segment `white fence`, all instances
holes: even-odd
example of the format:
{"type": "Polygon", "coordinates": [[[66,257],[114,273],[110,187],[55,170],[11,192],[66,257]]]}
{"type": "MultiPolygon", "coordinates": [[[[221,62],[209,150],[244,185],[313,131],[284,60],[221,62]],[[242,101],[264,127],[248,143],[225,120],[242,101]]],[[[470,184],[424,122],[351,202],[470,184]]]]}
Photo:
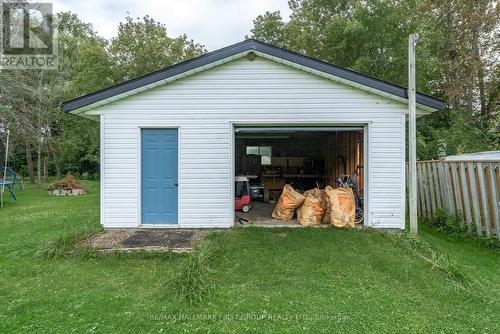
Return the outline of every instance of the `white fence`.
{"type": "Polygon", "coordinates": [[[419,217],[430,217],[440,208],[451,214],[460,215],[462,224],[467,226],[469,232],[475,230],[477,234],[490,236],[496,234],[500,240],[500,161],[418,161],[417,166],[418,212],[419,217]]]}

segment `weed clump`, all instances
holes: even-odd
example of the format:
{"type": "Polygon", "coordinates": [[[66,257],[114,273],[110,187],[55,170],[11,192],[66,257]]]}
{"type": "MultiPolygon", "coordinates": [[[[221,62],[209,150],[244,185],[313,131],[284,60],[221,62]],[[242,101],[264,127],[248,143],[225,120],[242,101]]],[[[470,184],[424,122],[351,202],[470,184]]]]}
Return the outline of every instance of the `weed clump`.
{"type": "Polygon", "coordinates": [[[467,273],[466,267],[444,255],[440,254],[428,243],[418,238],[407,233],[401,233],[393,235],[393,239],[397,245],[404,249],[408,252],[413,254],[425,262],[431,265],[433,269],[436,269],[443,273],[447,279],[455,284],[459,289],[468,290],[475,283],[479,282],[467,273]]]}
{"type": "Polygon", "coordinates": [[[95,229],[88,228],[73,234],[66,235],[49,242],[35,253],[35,257],[43,259],[67,258],[80,258],[92,256],[97,251],[89,246],[81,245],[81,242],[90,236],[96,233],[95,229]]]}
{"type": "Polygon", "coordinates": [[[172,287],[175,291],[177,298],[191,304],[199,303],[206,299],[211,293],[215,284],[215,280],[213,276],[214,271],[210,267],[211,260],[215,255],[215,250],[212,243],[207,240],[203,240],[193,252],[189,253],[182,263],[179,271],[167,282],[167,286],[172,287]]]}

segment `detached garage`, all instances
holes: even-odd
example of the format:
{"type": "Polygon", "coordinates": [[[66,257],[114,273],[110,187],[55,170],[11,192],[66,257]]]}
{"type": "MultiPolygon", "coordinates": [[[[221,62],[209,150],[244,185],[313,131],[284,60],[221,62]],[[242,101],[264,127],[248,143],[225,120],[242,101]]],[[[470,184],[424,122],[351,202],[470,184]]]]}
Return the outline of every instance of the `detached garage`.
{"type": "MultiPolygon", "coordinates": [[[[360,197],[363,201],[363,225],[375,228],[405,228],[405,117],[407,110],[407,89],[254,40],[245,41],[173,66],[64,103],[63,111],[100,121],[101,139],[101,224],[106,228],[170,227],[181,228],[230,228],[240,213],[235,213],[236,179],[243,174],[249,179],[254,206],[249,213],[265,212],[275,203],[283,184],[293,184],[296,189],[305,190],[314,187],[335,186],[337,179],[356,172],[360,197]]],[[[422,115],[443,109],[443,101],[423,94],[417,94],[417,113],[422,115]]]]}

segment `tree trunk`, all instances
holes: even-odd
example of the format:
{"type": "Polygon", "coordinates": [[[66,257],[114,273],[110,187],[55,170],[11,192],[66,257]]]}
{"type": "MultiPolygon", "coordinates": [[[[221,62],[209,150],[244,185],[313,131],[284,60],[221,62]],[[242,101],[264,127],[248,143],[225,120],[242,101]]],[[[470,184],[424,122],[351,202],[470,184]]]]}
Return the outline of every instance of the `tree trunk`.
{"type": "Polygon", "coordinates": [[[59,162],[56,151],[53,149],[51,149],[52,157],[53,157],[54,165],[55,166],[57,179],[60,179],[61,177],[61,170],[59,162]]]}
{"type": "Polygon", "coordinates": [[[48,180],[48,158],[46,155],[43,159],[43,181],[45,184],[48,180]]]}
{"type": "MultiPolygon", "coordinates": [[[[474,21],[473,36],[473,51],[474,67],[475,71],[474,73],[477,78],[477,82],[479,90],[480,113],[481,123],[483,127],[486,127],[487,116],[486,103],[485,91],[484,76],[484,66],[483,62],[481,58],[481,54],[479,36],[482,30],[482,23],[481,19],[482,13],[482,3],[480,0],[476,0],[475,5],[476,20],[474,21]]],[[[475,77],[473,81],[476,81],[475,77]]]]}
{"type": "Polygon", "coordinates": [[[484,73],[482,64],[480,64],[480,67],[478,72],[479,90],[479,94],[480,106],[482,122],[484,128],[486,128],[486,126],[488,118],[488,110],[486,104],[485,88],[484,77],[484,73]]]}
{"type": "Polygon", "coordinates": [[[28,141],[26,141],[25,147],[26,151],[27,169],[28,169],[29,181],[32,184],[36,183],[35,182],[34,168],[33,164],[32,155],[32,150],[31,143],[28,141]]]}
{"type": "Polygon", "coordinates": [[[39,187],[41,186],[42,176],[42,163],[41,158],[42,160],[41,151],[41,144],[42,143],[38,142],[37,153],[37,183],[39,187]]]}
{"type": "MultiPolygon", "coordinates": [[[[478,32],[478,22],[475,22],[474,24],[472,36],[472,56],[471,67],[468,85],[471,86],[475,86],[476,84],[476,80],[478,77],[478,69],[480,65],[479,49],[478,32]]],[[[471,109],[470,114],[472,115],[473,111],[471,109]]],[[[480,116],[481,117],[482,115],[482,111],[480,116]]]]}
{"type": "Polygon", "coordinates": [[[456,59],[457,55],[457,48],[455,39],[454,34],[454,16],[455,14],[453,9],[451,1],[448,7],[447,20],[448,42],[448,53],[450,64],[450,74],[448,82],[448,96],[450,96],[452,107],[455,111],[459,109],[460,103],[459,95],[457,91],[458,80],[457,69],[457,63],[456,59]]]}
{"type": "Polygon", "coordinates": [[[467,84],[467,113],[472,116],[474,112],[473,107],[473,89],[474,83],[473,76],[470,76],[469,80],[467,84]]]}

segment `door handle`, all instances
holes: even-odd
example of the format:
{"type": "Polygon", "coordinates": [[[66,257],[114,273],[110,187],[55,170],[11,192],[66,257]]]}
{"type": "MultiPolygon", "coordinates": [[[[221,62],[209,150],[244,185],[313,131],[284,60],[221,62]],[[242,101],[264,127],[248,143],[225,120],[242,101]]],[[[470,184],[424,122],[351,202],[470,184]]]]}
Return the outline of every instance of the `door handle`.
{"type": "Polygon", "coordinates": [[[177,188],[178,184],[178,183],[174,183],[174,184],[177,188]]]}

